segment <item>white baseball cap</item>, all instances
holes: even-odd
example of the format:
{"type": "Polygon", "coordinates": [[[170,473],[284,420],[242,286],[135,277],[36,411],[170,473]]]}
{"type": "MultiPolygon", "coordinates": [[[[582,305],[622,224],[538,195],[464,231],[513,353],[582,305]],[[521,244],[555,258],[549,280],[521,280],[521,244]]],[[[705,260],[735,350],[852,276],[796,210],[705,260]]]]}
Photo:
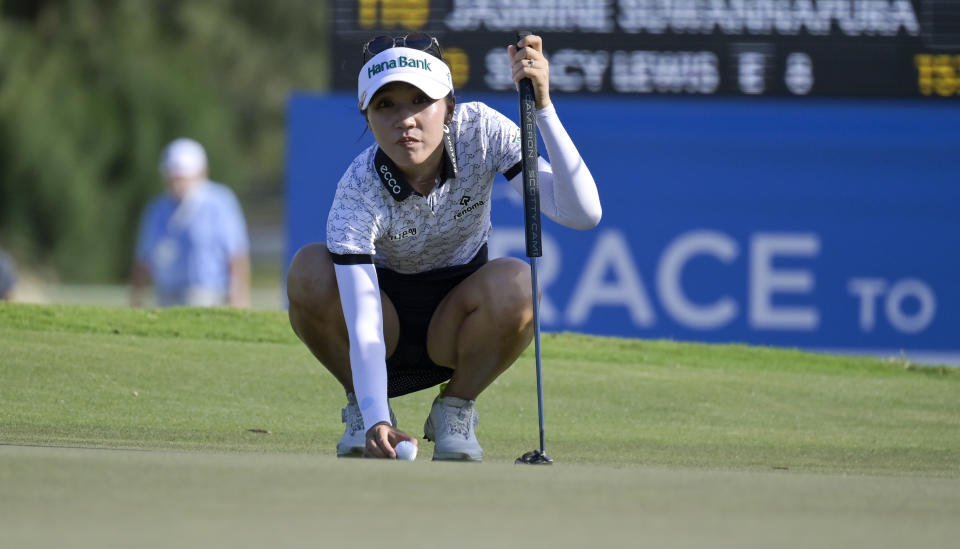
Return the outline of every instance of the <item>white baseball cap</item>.
{"type": "Polygon", "coordinates": [[[383,86],[389,83],[399,81],[406,82],[417,87],[432,99],[440,99],[453,92],[452,75],[448,65],[433,55],[424,51],[403,47],[393,47],[380,52],[368,61],[361,69],[358,76],[358,98],[360,111],[366,109],[372,96],[383,86]]]}
{"type": "Polygon", "coordinates": [[[165,176],[188,177],[199,175],[207,169],[207,157],[203,146],[195,140],[187,138],[179,138],[167,145],[161,155],[160,170],[165,176]]]}

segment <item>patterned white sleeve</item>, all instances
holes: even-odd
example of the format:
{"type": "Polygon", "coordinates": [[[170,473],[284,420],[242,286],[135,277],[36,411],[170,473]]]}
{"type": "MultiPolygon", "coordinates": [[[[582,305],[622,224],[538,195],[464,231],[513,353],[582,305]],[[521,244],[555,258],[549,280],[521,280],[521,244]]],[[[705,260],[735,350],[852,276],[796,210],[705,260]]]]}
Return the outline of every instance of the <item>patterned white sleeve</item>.
{"type": "Polygon", "coordinates": [[[330,252],[341,255],[374,255],[376,251],[375,244],[382,227],[382,210],[374,204],[370,192],[371,186],[375,191],[377,183],[371,184],[366,177],[369,171],[365,164],[370,161],[368,150],[357,157],[340,180],[327,218],[326,235],[326,243],[330,252]]]}
{"type": "Polygon", "coordinates": [[[505,174],[521,161],[521,154],[520,127],[510,119],[498,111],[483,104],[483,117],[488,126],[487,130],[484,134],[488,140],[488,145],[494,164],[494,169],[499,173],[505,174]]]}

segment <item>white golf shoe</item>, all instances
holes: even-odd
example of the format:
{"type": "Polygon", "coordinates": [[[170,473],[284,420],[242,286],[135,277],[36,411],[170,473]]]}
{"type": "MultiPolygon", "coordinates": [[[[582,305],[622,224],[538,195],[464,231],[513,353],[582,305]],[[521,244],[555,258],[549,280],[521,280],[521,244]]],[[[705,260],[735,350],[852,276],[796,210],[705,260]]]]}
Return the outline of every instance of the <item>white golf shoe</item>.
{"type": "MultiPolygon", "coordinates": [[[[362,457],[365,447],[366,440],[363,417],[353,393],[347,393],[348,402],[346,407],[342,409],[342,421],[345,425],[345,431],[337,445],[337,457],[362,457]]],[[[397,427],[397,419],[392,409],[388,406],[392,426],[397,427]]]]}
{"type": "Polygon", "coordinates": [[[433,461],[482,461],[483,453],[475,435],[475,429],[478,424],[478,414],[474,407],[474,401],[461,399],[456,397],[437,397],[434,401],[429,415],[424,426],[424,438],[435,443],[433,461]]]}

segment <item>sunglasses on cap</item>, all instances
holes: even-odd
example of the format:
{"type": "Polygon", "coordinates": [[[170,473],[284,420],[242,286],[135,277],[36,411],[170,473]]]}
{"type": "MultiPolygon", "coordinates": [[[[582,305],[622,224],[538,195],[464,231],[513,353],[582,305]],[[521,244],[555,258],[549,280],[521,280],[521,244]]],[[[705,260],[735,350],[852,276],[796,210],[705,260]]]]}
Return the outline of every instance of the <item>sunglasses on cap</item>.
{"type": "Polygon", "coordinates": [[[437,39],[425,33],[420,32],[416,32],[401,36],[395,37],[387,35],[380,35],[373,38],[364,45],[363,52],[363,58],[364,64],[376,55],[388,49],[395,47],[405,47],[426,52],[431,54],[438,58],[442,58],[442,51],[437,39]]]}

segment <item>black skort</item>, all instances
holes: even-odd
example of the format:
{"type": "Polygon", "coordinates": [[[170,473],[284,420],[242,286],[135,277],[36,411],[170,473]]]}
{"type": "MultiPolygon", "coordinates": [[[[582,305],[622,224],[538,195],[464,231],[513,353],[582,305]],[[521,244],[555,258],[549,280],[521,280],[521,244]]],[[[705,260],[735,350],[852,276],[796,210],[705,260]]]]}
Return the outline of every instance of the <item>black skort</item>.
{"type": "Polygon", "coordinates": [[[376,268],[380,288],[389,298],[396,309],[399,320],[399,341],[394,353],[387,359],[388,397],[393,398],[428,388],[449,380],[453,373],[452,369],[435,364],[427,354],[427,333],[430,321],[439,304],[450,291],[487,262],[488,248],[485,243],[473,259],[466,264],[413,274],[401,274],[385,268],[376,268]]]}

